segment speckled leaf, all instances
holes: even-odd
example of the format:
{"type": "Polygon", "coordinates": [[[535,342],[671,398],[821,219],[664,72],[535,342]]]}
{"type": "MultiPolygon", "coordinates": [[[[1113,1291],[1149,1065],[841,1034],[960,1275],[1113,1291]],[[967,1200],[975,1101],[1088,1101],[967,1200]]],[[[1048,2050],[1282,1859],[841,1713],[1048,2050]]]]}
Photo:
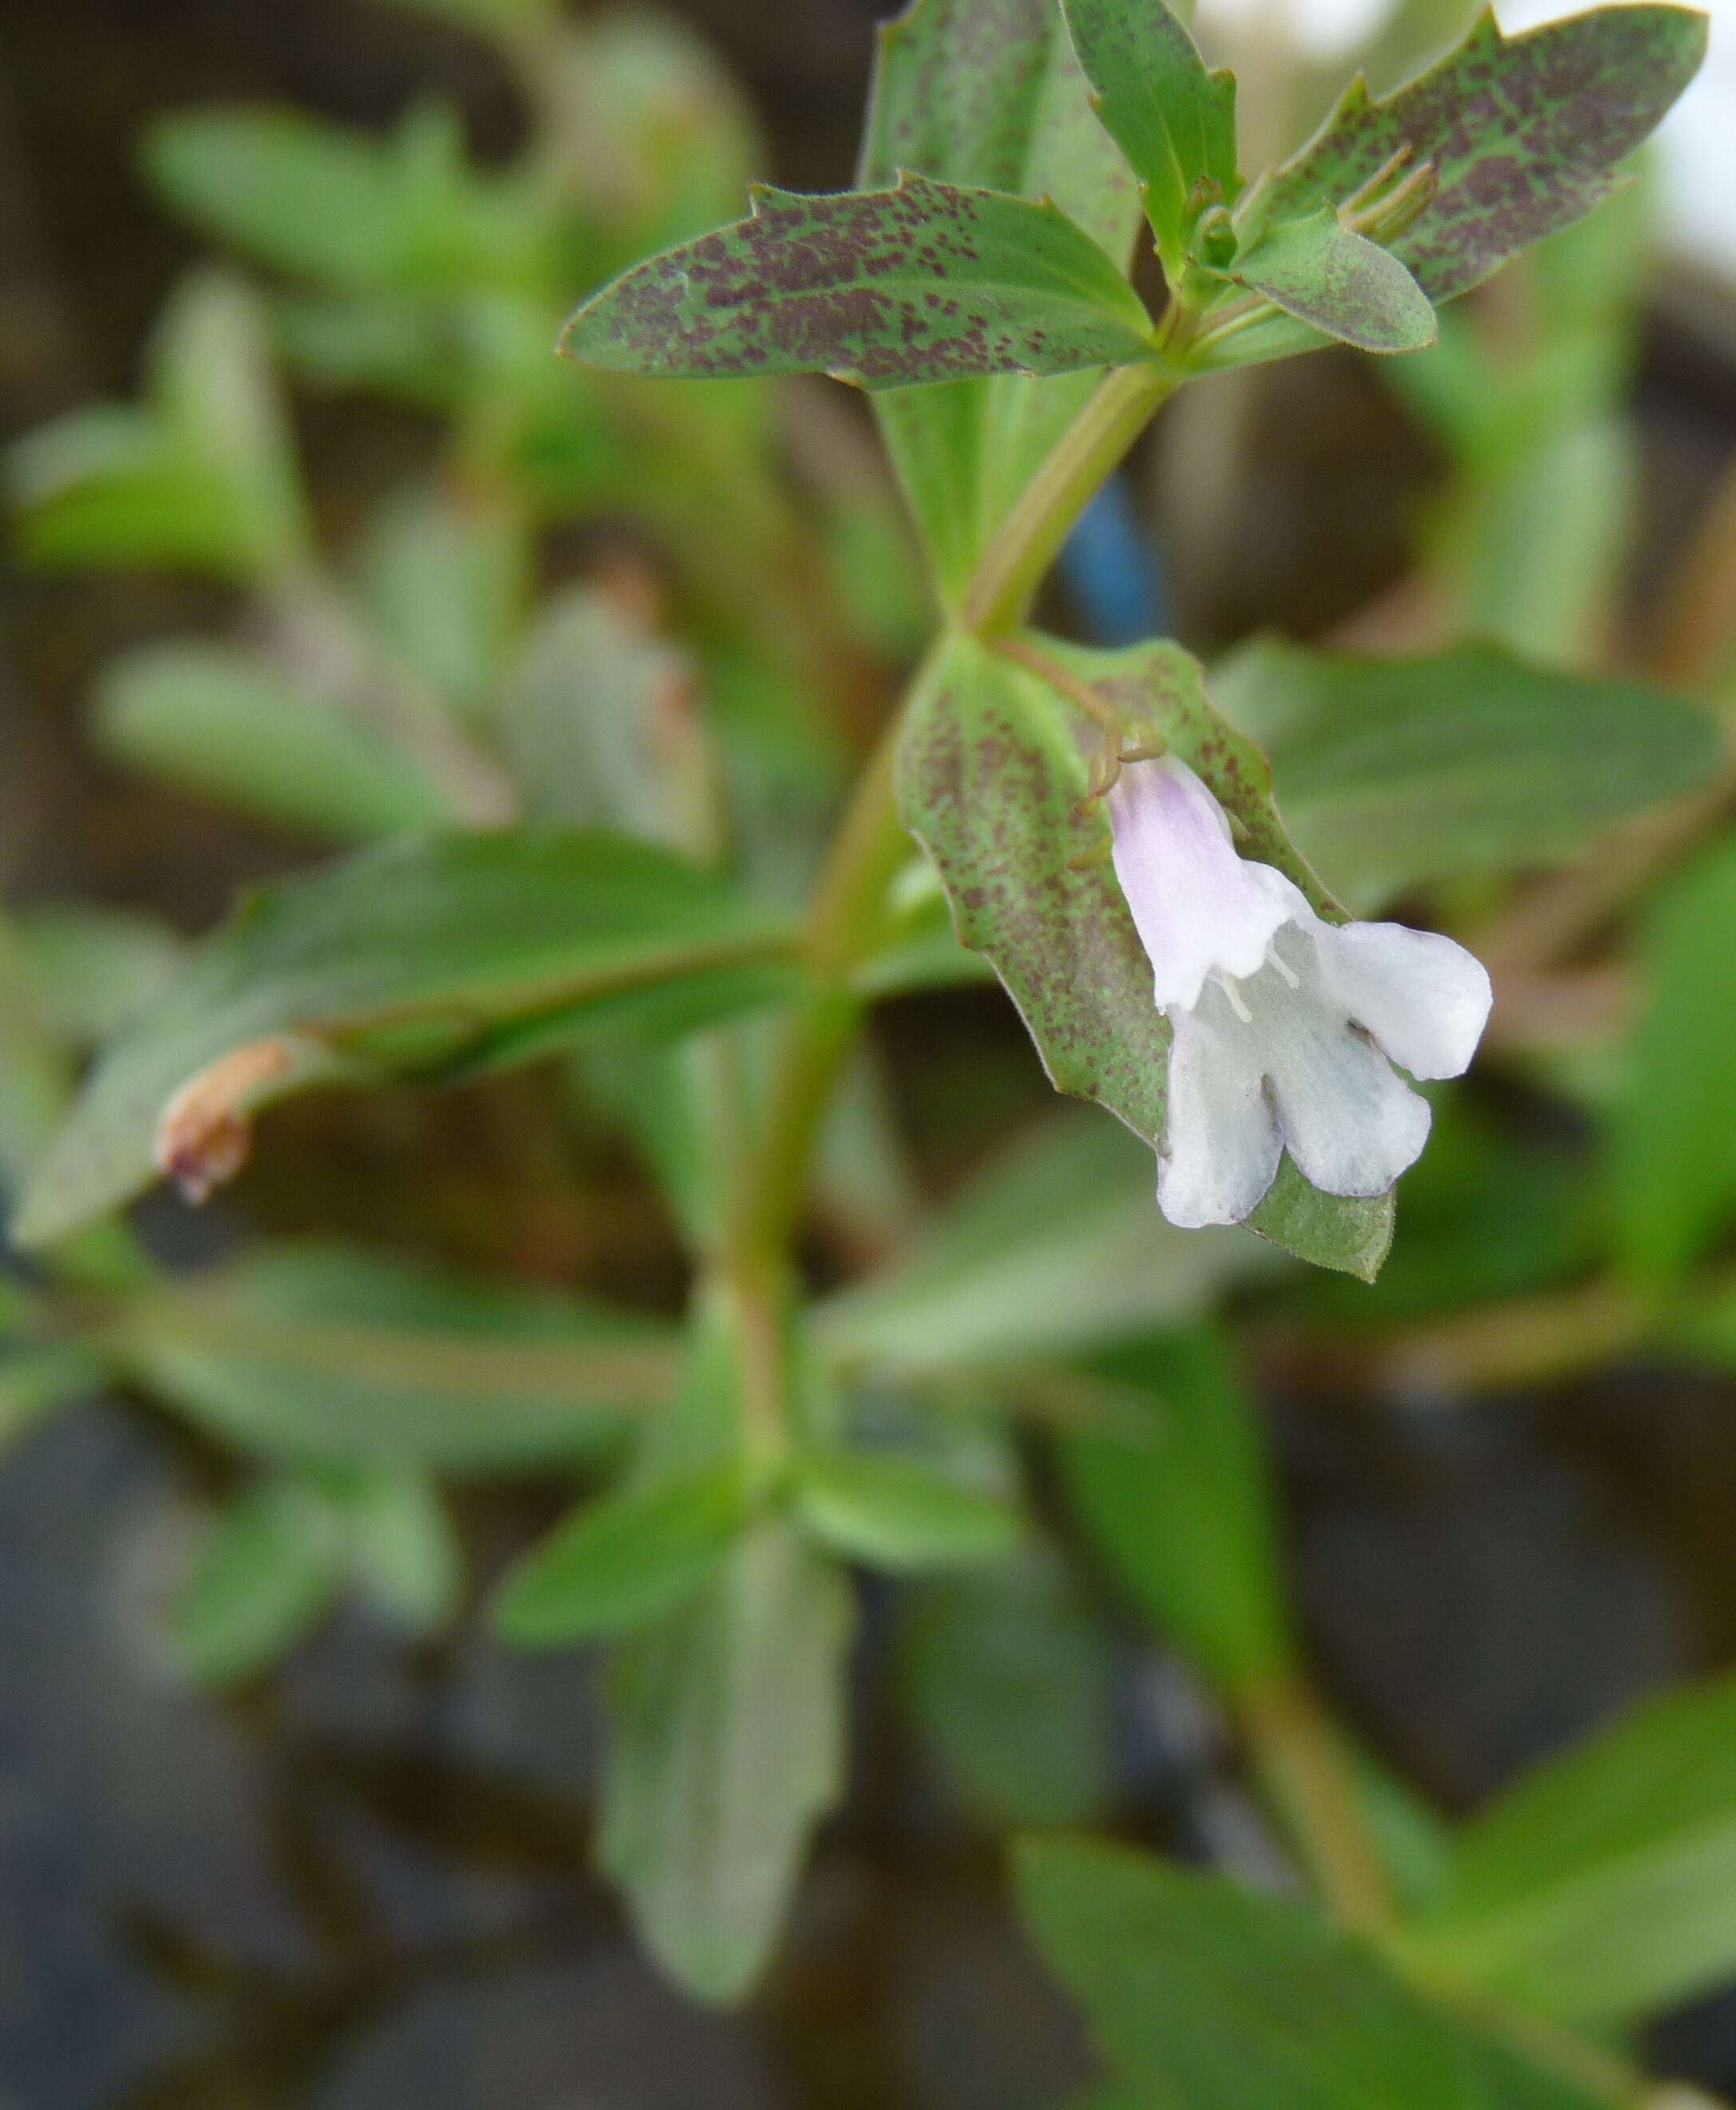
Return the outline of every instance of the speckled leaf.
{"type": "MultiPolygon", "coordinates": [[[[1140,213],[1134,181],[1114,144],[1091,114],[1083,79],[1055,0],[920,0],[882,31],[860,177],[864,188],[887,185],[904,167],[939,180],[1053,200],[1120,265],[1126,261],[1140,213]]],[[[1034,381],[1013,376],[881,396],[876,405],[906,495],[928,541],[942,586],[954,589],[1095,383],[1090,374],[1034,381]]]]}
{"type": "Polygon", "coordinates": [[[1431,303],[1403,264],[1389,251],[1342,226],[1333,207],[1324,207],[1308,216],[1274,224],[1237,259],[1228,274],[1236,283],[1264,296],[1287,314],[1339,340],[1371,352],[1397,353],[1422,350],[1435,341],[1438,326],[1431,303]]]}
{"type": "Polygon", "coordinates": [[[755,187],[750,218],[638,265],[587,301],[569,323],[563,348],[589,364],[666,378],[822,371],[873,388],[1008,374],[1055,374],[1151,356],[1149,318],[1109,256],[1054,205],[904,174],[892,189],[812,197],[755,187]]]}
{"type": "MultiPolygon", "coordinates": [[[[1165,1143],[1169,1026],[1153,1004],[1150,969],[1108,857],[1108,822],[1101,806],[1084,806],[1091,728],[1037,675],[963,636],[946,646],[913,705],[900,762],[904,820],[936,865],[963,943],[989,957],[1023,1017],[1057,1089],[1103,1103],[1156,1150],[1165,1143]]],[[[1155,727],[1202,776],[1241,828],[1244,854],[1285,869],[1324,915],[1343,917],[1287,839],[1270,798],[1268,771],[1259,751],[1212,713],[1196,663],[1176,646],[1154,643],[1117,654],[1095,654],[1045,641],[1045,649],[1072,674],[1089,681],[1129,725],[1155,727]]],[[[1372,1277],[1389,1242],[1392,1200],[1343,1201],[1308,1188],[1288,1162],[1249,1226],[1315,1263],[1372,1277]]]]}
{"type": "Polygon", "coordinates": [[[1209,71],[1187,29],[1162,0],[1064,0],[1064,12],[1080,61],[1093,88],[1093,107],[1131,165],[1143,188],[1145,207],[1167,273],[1173,283],[1184,265],[1193,222],[1205,203],[1234,204],[1237,186],[1235,79],[1227,70],[1209,71]]]}
{"type": "Polygon", "coordinates": [[[1697,70],[1706,48],[1707,17],[1687,8],[1620,5],[1564,18],[1509,40],[1486,12],[1457,48],[1387,98],[1376,102],[1358,75],[1308,144],[1253,186],[1239,215],[1248,233],[1349,199],[1395,162],[1398,177],[1432,162],[1436,182],[1432,201],[1390,245],[1434,301],[1445,301],[1477,284],[1515,251],[1580,218],[1616,184],[1618,165],[1645,139],[1697,70]]]}

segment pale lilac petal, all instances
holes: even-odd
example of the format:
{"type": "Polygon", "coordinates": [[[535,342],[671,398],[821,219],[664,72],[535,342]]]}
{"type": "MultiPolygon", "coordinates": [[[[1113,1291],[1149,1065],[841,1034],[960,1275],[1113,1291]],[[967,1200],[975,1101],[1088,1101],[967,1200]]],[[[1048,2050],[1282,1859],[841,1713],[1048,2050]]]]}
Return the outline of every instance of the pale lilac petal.
{"type": "Polygon", "coordinates": [[[1460,1075],[1469,1066],[1487,1022],[1493,999],[1488,971],[1476,958],[1448,937],[1394,924],[1355,922],[1337,930],[1321,926],[1315,934],[1326,984],[1352,1018],[1366,1028],[1388,1056],[1419,1079],[1442,1079],[1460,1075]]]}
{"type": "Polygon", "coordinates": [[[1153,971],[1154,999],[1159,1008],[1197,1004],[1203,983],[1215,968],[1237,978],[1256,971],[1289,912],[1236,854],[1223,813],[1205,785],[1176,757],[1125,764],[1108,799],[1115,870],[1153,971]]]}
{"type": "Polygon", "coordinates": [[[1163,1213],[1174,1225],[1189,1229],[1241,1222],[1258,1206],[1277,1175],[1283,1147],[1264,1088],[1255,1046],[1215,989],[1227,1030],[1184,1010],[1172,1014],[1173,1040],[1170,1055],[1167,1151],[1159,1160],[1158,1195],[1163,1213]]]}

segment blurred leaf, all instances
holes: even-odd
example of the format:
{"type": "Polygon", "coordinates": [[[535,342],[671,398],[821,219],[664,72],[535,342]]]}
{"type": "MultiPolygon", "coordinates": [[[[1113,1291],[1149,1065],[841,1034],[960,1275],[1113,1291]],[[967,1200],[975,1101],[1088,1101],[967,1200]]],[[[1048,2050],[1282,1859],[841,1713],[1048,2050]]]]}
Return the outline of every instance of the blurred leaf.
{"type": "Polygon", "coordinates": [[[1150,1152],[1118,1125],[1065,1112],[1041,1124],[968,1186],[893,1269],[824,1301],[816,1314],[824,1345],[841,1361],[913,1375],[977,1364],[1011,1370],[1150,1332],[1156,1325],[1193,1314],[1222,1283],[1271,1266],[1258,1248],[1231,1231],[1191,1234],[1174,1229],[1155,1211],[1150,1152]]]}
{"type": "Polygon", "coordinates": [[[1140,1609],[1198,1663],[1217,1687],[1247,1691],[1283,1674],[1293,1650],[1263,1442],[1253,1406],[1222,1343],[1203,1330],[1112,1352],[1095,1360],[1092,1374],[1111,1391],[1098,1426],[1061,1438],[1058,1456],[1070,1505],[1090,1540],[1140,1609]]]}
{"type": "MultiPolygon", "coordinates": [[[[1018,1009],[1057,1089],[1099,1102],[1158,1151],[1165,1143],[1170,1026],[1152,1001],[1150,967],[1108,855],[1109,824],[1101,801],[1089,802],[1086,761],[1068,703],[1026,666],[961,636],[940,651],[909,709],[899,760],[903,820],[937,867],[962,941],[990,957],[1018,1009]]],[[[1131,735],[1156,733],[1197,768],[1243,831],[1244,853],[1284,869],[1323,914],[1342,917],[1292,844],[1271,797],[1264,757],[1212,709],[1195,661],[1174,645],[1153,643],[1120,653],[1086,652],[1044,639],[1041,646],[1070,677],[1086,682],[1131,735]]],[[[1312,1263],[1374,1278],[1390,1238],[1392,1197],[1355,1202],[1308,1189],[1288,1161],[1249,1225],[1312,1263]]]]}
{"type": "Polygon", "coordinates": [[[1460,1833],[1452,1879],[1436,1908],[1406,1931],[1403,1951],[1418,1970],[1445,1982],[1486,1990],[1534,2011],[1589,2026],[1627,2023],[1691,1999],[1724,1981],[1736,1967],[1736,1680],[1727,1678],[1648,1703],[1600,1735],[1534,1770],[1460,1833]]]}
{"type": "Polygon", "coordinates": [[[465,165],[460,121],[451,110],[427,104],[406,114],[392,138],[377,140],[290,107],[178,111],[157,120],[146,143],[145,170],[161,196],[184,218],[269,265],[356,290],[464,287],[534,278],[546,258],[546,238],[534,192],[514,179],[480,174],[465,165]]]}
{"type": "Polygon", "coordinates": [[[512,34],[523,25],[535,25],[556,16],[559,0],[387,0],[385,3],[408,12],[434,16],[484,34],[512,34]]]}
{"type": "MultiPolygon", "coordinates": [[[[1127,260],[1140,212],[1135,183],[1119,152],[1094,115],[1066,25],[1053,0],[918,0],[882,29],[859,176],[864,187],[888,186],[904,168],[937,180],[1054,201],[1120,265],[1127,260]]],[[[1036,469],[1097,383],[1095,374],[1040,380],[1001,378],[880,395],[875,405],[902,486],[931,552],[941,588],[956,592],[1036,469]]]]}
{"type": "Polygon", "coordinates": [[[1458,482],[1429,536],[1430,551],[1453,591],[1457,631],[1491,641],[1536,659],[1565,665],[1595,663],[1620,596],[1640,503],[1640,464],[1637,437],[1625,415],[1615,411],[1566,426],[1539,444],[1458,482]]]}
{"type": "Polygon", "coordinates": [[[1183,22],[1161,0],[1065,0],[1064,17],[1093,93],[1092,106],[1140,179],[1144,206],[1170,284],[1176,286],[1186,264],[1194,222],[1206,206],[1234,204],[1238,190],[1235,77],[1226,70],[1209,71],[1183,22]]]}
{"type": "Polygon", "coordinates": [[[26,437],[8,458],[11,499],[21,512],[20,544],[35,561],[56,564],[179,564],[253,580],[294,563],[309,533],[292,439],[273,370],[270,344],[256,298],[245,285],[218,271],[200,271],[176,289],[155,329],[149,350],[146,409],[86,407],[26,437]]]}
{"type": "Polygon", "coordinates": [[[1020,1518],[1008,1505],[949,1478],[913,1459],[856,1451],[809,1453],[796,1461],[793,1488],[795,1513],[808,1531],[836,1552],[874,1568],[897,1572],[995,1561],[1009,1553],[1020,1535],[1020,1518]]]}
{"type": "Polygon", "coordinates": [[[587,364],[663,378],[824,372],[872,389],[1006,374],[1051,374],[1153,358],[1150,319],[1113,260],[1055,206],[935,182],[906,172],[894,189],[812,197],[754,186],[752,217],[636,266],[581,306],[566,328],[562,349],[587,364]]]}
{"type": "Polygon", "coordinates": [[[101,1359],[75,1343],[13,1342],[0,1338],[0,1456],[52,1414],[102,1389],[108,1374],[101,1359]]]}
{"type": "Polygon", "coordinates": [[[777,995],[777,967],[791,945],[788,925],[718,878],[624,836],[531,829],[410,837],[253,894],[165,994],[107,1053],[32,1184],[16,1230],[22,1243],[42,1243],[131,1198],[165,1164],[195,1185],[234,1170],[245,1151],[247,1120],[257,1107],[316,1080],[524,1058],[600,1030],[637,1026],[672,1035],[777,995]]]}
{"type": "Polygon", "coordinates": [[[451,491],[414,489],[397,494],[377,514],[359,551],[354,571],[357,593],[375,624],[401,658],[438,695],[473,721],[490,701],[505,670],[529,595],[532,550],[520,509],[485,490],[465,487],[451,491]]]}
{"type": "Polygon", "coordinates": [[[610,1696],[614,1727],[599,1853],[604,1868],[625,1889],[637,1931],[663,1967],[700,1999],[727,2004],[745,1996],[763,1969],[786,1912],[812,1826],[839,1792],[844,1753],[844,1666],[854,1615],[847,1586],[836,1569],[780,1524],[764,1523],[739,1543],[700,1598],[618,1652],[610,1668],[610,1696]]]}
{"type": "Polygon", "coordinates": [[[636,8],[587,19],[551,47],[549,55],[562,113],[564,147],[578,165],[579,188],[587,213],[607,220],[625,262],[714,227],[733,215],[750,179],[764,169],[767,152],[741,88],[710,43],[679,18],[636,8]]]}
{"type": "Polygon", "coordinates": [[[401,1469],[351,1475],[342,1484],[338,1502],[347,1533],[350,1566],[370,1597],[412,1634],[435,1633],[450,1623],[456,1611],[463,1585],[462,1553],[435,1484],[425,1473],[401,1469]]]}
{"type": "Polygon", "coordinates": [[[220,1687],[270,1668],[329,1611],[341,1592],[342,1537],[333,1509],[313,1490],[294,1480],[275,1479],[261,1483],[238,1497],[209,1533],[194,1569],[175,1599],[170,1614],[170,1632],[192,1675],[202,1683],[220,1687]]]}
{"type": "Polygon", "coordinates": [[[347,711],[299,688],[244,652],[202,640],[143,645],[108,663],[100,678],[94,730],[97,742],[114,759],[270,820],[337,837],[361,840],[451,818],[447,798],[409,755],[347,711]]]}
{"type": "Polygon", "coordinates": [[[256,1456],[316,1465],[342,1461],[460,1472],[509,1471],[581,1457],[619,1439],[621,1415],[664,1401],[677,1382],[677,1343],[667,1327],[551,1293],[483,1284],[345,1247],[266,1247],[242,1262],[138,1300],[122,1311],[102,1344],[138,1380],[224,1439],[256,1456]]]}
{"type": "Polygon", "coordinates": [[[1270,225],[1226,268],[1234,282],[1265,297],[1284,312],[1335,339],[1368,351],[1389,354],[1418,351],[1435,342],[1437,325],[1432,305],[1401,262],[1386,250],[1343,227],[1335,211],[1324,206],[1315,213],[1270,225]]]}
{"type": "Polygon", "coordinates": [[[1312,140],[1251,187],[1239,214],[1246,241],[1271,224],[1354,200],[1361,213],[1378,210],[1381,195],[1430,164],[1435,178],[1426,205],[1389,243],[1435,302],[1446,301],[1480,283],[1518,250],[1581,217],[1617,183],[1620,165],[1643,142],[1698,69],[1706,47],[1707,18],[1685,7],[1616,5],[1596,9],[1507,38],[1487,9],[1458,46],[1385,101],[1373,101],[1362,77],[1353,80],[1312,140]]]}
{"type": "MultiPolygon", "coordinates": [[[[1023,1914],[1045,1958],[1087,2012],[1097,2042],[1125,2073],[1133,2100],[1194,2110],[1246,2110],[1253,2104],[1317,2110],[1489,2110],[1482,2049],[1398,1981],[1372,1951],[1299,1906],[1240,1891],[1222,1877],[1179,1870],[1118,1847],[1058,1836],[1025,1840],[1014,1864],[1023,1914]]],[[[1566,2090],[1561,2105],[1589,2110],[1591,2100],[1566,2090]]]]}
{"type": "Polygon", "coordinates": [[[1468,645],[1426,658],[1395,659],[1327,654],[1264,639],[1244,646],[1212,671],[1212,697],[1235,725],[1265,749],[1288,822],[1310,858],[1360,906],[1374,906],[1421,882],[1475,872],[1508,872],[1561,860],[1612,822],[1705,784],[1717,767],[1721,742],[1710,714],[1679,699],[1628,681],[1594,680],[1529,665],[1496,649],[1468,645]]]}
{"type": "Polygon", "coordinates": [[[492,1602],[492,1623],[505,1641],[521,1648],[559,1647],[623,1634],[653,1623],[696,1595],[718,1570],[749,1515],[749,1487],[741,1462],[733,1459],[690,1475],[665,1478],[592,1502],[514,1565],[501,1583],[492,1602]]]}
{"type": "Polygon", "coordinates": [[[1679,1275],[1727,1225],[1736,1198],[1736,1126],[1731,1121],[1729,1026],[1736,1010],[1736,845],[1727,843],[1709,852],[1661,894],[1646,921],[1639,946],[1649,994],[1634,1037],[1626,1083],[1610,1114],[1617,1249],[1631,1273],[1656,1284],[1679,1275]]]}
{"type": "Polygon", "coordinates": [[[1114,1663],[1106,1638],[1066,1564],[1049,1546],[1028,1540],[1010,1558],[977,1573],[914,1585],[905,1593],[900,1658],[902,1687],[923,1732],[950,1774],[986,1820],[993,1825],[1079,1823],[1095,1813],[1108,1796],[1113,1768],[1114,1663]]]}
{"type": "Polygon", "coordinates": [[[58,902],[25,910],[17,917],[16,938],[21,962],[29,977],[38,1015],[49,1032],[80,1048],[108,1039],[166,985],[184,958],[184,944],[174,930],[145,913],[84,903],[58,902]]]}
{"type": "Polygon", "coordinates": [[[629,623],[601,591],[581,589],[560,595],[541,612],[504,698],[501,736],[533,812],[543,817],[579,825],[603,826],[673,848],[693,837],[695,799],[682,798],[681,749],[703,737],[694,709],[694,672],[683,654],[629,623]]]}

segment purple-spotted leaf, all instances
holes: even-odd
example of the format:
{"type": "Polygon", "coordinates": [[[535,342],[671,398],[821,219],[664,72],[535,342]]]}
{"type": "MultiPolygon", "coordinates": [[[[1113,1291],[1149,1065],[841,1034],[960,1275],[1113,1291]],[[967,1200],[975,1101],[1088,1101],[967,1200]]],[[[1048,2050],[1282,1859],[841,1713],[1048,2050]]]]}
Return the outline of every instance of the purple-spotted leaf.
{"type": "MultiPolygon", "coordinates": [[[[859,180],[865,189],[886,186],[906,167],[936,180],[1053,201],[1119,265],[1126,262],[1140,213],[1132,174],[1090,107],[1086,86],[1055,0],[916,0],[904,15],[882,29],[859,180]]],[[[980,554],[1096,383],[1088,372],[1034,381],[1014,375],[882,396],[876,405],[901,483],[927,541],[941,586],[950,593],[962,586],[980,554]]]]}
{"type": "Polygon", "coordinates": [[[1444,301],[1479,283],[1516,251],[1580,218],[1616,185],[1620,164],[1643,142],[1696,72],[1706,50],[1707,17],[1689,9],[1658,4],[1608,7],[1549,23],[1510,40],[1486,11],[1456,48],[1385,99],[1376,101],[1358,75],[1308,143],[1253,186],[1237,213],[1245,245],[1277,222],[1299,219],[1325,206],[1353,205],[1359,224],[1378,235],[1381,192],[1431,166],[1434,188],[1426,206],[1392,237],[1390,247],[1433,301],[1444,301]]]}
{"type": "Polygon", "coordinates": [[[1286,314],[1341,342],[1376,354],[1421,351],[1435,342],[1438,329],[1433,306],[1404,265],[1389,251],[1342,225],[1335,210],[1326,206],[1303,218],[1276,224],[1237,258],[1227,274],[1237,283],[1263,296],[1286,314]]]}
{"type": "Polygon", "coordinates": [[[1101,123],[1122,148],[1140,183],[1146,210],[1167,273],[1174,284],[1185,267],[1194,224],[1206,205],[1233,205],[1238,188],[1234,77],[1226,70],[1208,70],[1188,29],[1161,0],[1063,0],[1064,12],[1101,123]]]}
{"type": "MultiPolygon", "coordinates": [[[[1101,732],[1028,664],[962,636],[944,647],[913,704],[900,758],[900,803],[905,823],[931,858],[946,892],[961,942],[989,958],[1024,1019],[1057,1089],[1104,1104],[1157,1151],[1166,1147],[1169,1025],[1154,1003],[1151,970],[1109,860],[1108,823],[1101,803],[1086,804],[1089,752],[1101,732]]],[[[1238,827],[1244,854],[1283,869],[1322,914],[1342,921],[1340,912],[1290,843],[1271,799],[1269,772],[1261,751],[1212,711],[1197,663],[1177,646],[1158,642],[1109,654],[1040,641],[1040,649],[1069,680],[1086,683],[1135,739],[1141,727],[1163,738],[1206,781],[1238,827]]],[[[1346,1200],[1309,1188],[1288,1161],[1249,1225],[1309,1261],[1373,1278],[1389,1243],[1392,1199],[1346,1200]]]]}
{"type": "Polygon", "coordinates": [[[590,364],[668,378],[823,371],[873,389],[1009,374],[1055,374],[1154,357],[1149,318],[1112,259],[1054,204],[937,182],[906,172],[892,189],[809,197],[756,186],[750,218],[637,265],[582,306],[567,327],[563,348],[590,364]]]}

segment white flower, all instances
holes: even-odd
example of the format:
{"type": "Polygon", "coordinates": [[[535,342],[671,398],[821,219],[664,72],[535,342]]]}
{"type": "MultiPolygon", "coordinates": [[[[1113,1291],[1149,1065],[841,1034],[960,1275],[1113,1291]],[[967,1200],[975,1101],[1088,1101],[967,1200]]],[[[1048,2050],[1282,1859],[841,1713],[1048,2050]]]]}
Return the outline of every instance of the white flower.
{"type": "Polygon", "coordinates": [[[1158,1203],[1170,1221],[1188,1229],[1244,1220],[1270,1189],[1286,1147],[1308,1180],[1330,1194],[1367,1198],[1385,1193],[1421,1154],[1430,1128],[1430,1108],[1394,1071],[1395,1062],[1420,1080],[1457,1076],[1468,1066],[1488,1018],[1493,993],[1483,965],[1450,939],[1390,923],[1326,924],[1294,885],[1274,868],[1238,857],[1226,816],[1205,785],[1175,756],[1125,764],[1108,799],[1115,869],[1153,970],[1155,1002],[1172,1022],[1167,1149],[1158,1162],[1158,1203]]]}

